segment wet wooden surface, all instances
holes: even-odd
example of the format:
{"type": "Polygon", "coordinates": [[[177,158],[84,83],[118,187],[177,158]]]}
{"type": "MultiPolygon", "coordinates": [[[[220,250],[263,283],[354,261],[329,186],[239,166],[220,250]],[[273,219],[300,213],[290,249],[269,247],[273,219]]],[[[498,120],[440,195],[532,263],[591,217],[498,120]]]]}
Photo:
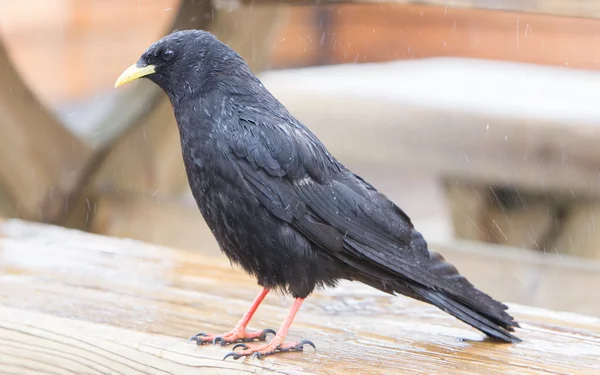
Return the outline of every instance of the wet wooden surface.
{"type": "MultiPolygon", "coordinates": [[[[311,338],[318,350],[242,362],[220,361],[229,348],[188,345],[185,340],[196,331],[219,332],[229,329],[238,319],[259,289],[254,281],[242,272],[232,268],[224,258],[212,258],[196,253],[152,246],[134,241],[103,237],[60,228],[11,220],[0,223],[0,374],[227,374],[231,373],[282,374],[600,374],[600,319],[510,304],[511,310],[524,327],[517,334],[525,341],[515,345],[500,345],[481,341],[482,335],[432,307],[400,297],[390,297],[359,284],[345,283],[337,289],[318,292],[307,300],[290,331],[290,339],[311,338]]],[[[278,327],[292,300],[272,295],[267,297],[251,323],[250,328],[278,327]]]]}

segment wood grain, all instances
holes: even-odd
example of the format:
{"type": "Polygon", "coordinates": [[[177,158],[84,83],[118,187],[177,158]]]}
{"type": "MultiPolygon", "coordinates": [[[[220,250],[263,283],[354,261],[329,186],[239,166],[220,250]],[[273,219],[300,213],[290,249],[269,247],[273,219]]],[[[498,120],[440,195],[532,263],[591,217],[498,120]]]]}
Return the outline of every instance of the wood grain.
{"type": "MultiPolygon", "coordinates": [[[[225,331],[234,324],[258,290],[255,282],[242,272],[232,269],[224,258],[208,258],[200,254],[147,245],[136,241],[103,237],[61,228],[10,220],[0,223],[0,371],[7,374],[67,374],[78,373],[147,374],[227,374],[231,373],[286,374],[570,374],[597,374],[600,370],[600,319],[511,304],[511,310],[524,327],[517,332],[524,342],[514,345],[503,345],[482,341],[482,335],[434,308],[402,297],[390,297],[359,284],[345,283],[337,289],[321,291],[310,297],[298,315],[290,333],[291,339],[311,338],[319,350],[244,362],[220,361],[229,348],[199,347],[184,342],[195,331],[225,331]]],[[[271,294],[260,308],[251,324],[251,328],[277,327],[286,314],[290,302],[271,294]]]]}

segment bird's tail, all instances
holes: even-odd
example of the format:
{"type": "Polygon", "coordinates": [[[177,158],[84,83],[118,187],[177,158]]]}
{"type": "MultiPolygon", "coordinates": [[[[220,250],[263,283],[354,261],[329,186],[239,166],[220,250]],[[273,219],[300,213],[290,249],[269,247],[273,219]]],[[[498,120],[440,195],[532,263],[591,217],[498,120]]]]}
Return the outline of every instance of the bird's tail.
{"type": "Polygon", "coordinates": [[[503,321],[476,310],[469,306],[455,299],[443,292],[438,291],[415,285],[410,285],[411,289],[424,300],[477,329],[489,336],[496,339],[511,343],[516,343],[522,341],[518,338],[509,332],[513,331],[513,327],[518,327],[518,323],[513,321],[511,326],[503,321]]]}
{"type": "MultiPolygon", "coordinates": [[[[428,302],[488,335],[493,338],[512,343],[522,341],[510,333],[520,325],[506,311],[508,307],[477,289],[438,253],[429,252],[429,257],[424,263],[426,269],[436,280],[434,287],[426,286],[416,283],[408,282],[406,286],[413,291],[419,299],[428,302]]],[[[427,245],[419,232],[414,229],[411,244],[415,251],[419,248],[422,254],[427,245]]]]}

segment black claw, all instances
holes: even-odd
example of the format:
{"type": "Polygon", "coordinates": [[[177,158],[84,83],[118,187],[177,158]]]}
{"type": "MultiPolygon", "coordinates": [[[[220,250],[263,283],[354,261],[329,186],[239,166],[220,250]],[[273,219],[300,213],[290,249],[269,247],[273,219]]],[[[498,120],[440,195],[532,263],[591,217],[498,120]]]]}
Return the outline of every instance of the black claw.
{"type": "Polygon", "coordinates": [[[263,329],[263,330],[262,334],[258,338],[259,341],[266,341],[267,339],[267,334],[272,334],[273,336],[277,335],[277,332],[276,332],[270,328],[266,328],[268,329],[263,329]]]}
{"type": "Polygon", "coordinates": [[[206,334],[202,332],[200,332],[189,338],[187,342],[195,341],[199,341],[199,338],[203,336],[206,336],[206,334]]]}
{"type": "Polygon", "coordinates": [[[219,336],[218,336],[213,339],[212,344],[215,345],[220,344],[222,346],[226,345],[226,343],[223,337],[219,336]]]}
{"type": "Polygon", "coordinates": [[[257,337],[257,340],[260,341],[266,341],[267,335],[267,334],[271,334],[276,335],[275,331],[271,329],[264,329],[259,337],[257,337]]]}
{"type": "Polygon", "coordinates": [[[276,335],[276,331],[272,329],[268,328],[262,331],[265,336],[270,333],[271,334],[276,335]]]}
{"type": "Polygon", "coordinates": [[[232,351],[232,352],[227,353],[224,357],[223,360],[228,359],[226,358],[231,357],[235,360],[239,359],[241,356],[237,353],[232,351]]]}
{"type": "Polygon", "coordinates": [[[257,359],[261,360],[263,356],[262,354],[258,352],[254,352],[252,355],[252,360],[257,359]]]}
{"type": "Polygon", "coordinates": [[[305,340],[302,340],[295,346],[301,350],[303,350],[303,346],[305,345],[309,345],[313,347],[314,350],[316,350],[316,346],[315,345],[312,341],[304,339],[305,340]]]}
{"type": "Polygon", "coordinates": [[[247,345],[243,343],[239,343],[237,344],[232,347],[232,351],[234,351],[239,347],[243,348],[243,350],[246,350],[247,349],[247,345]]]}

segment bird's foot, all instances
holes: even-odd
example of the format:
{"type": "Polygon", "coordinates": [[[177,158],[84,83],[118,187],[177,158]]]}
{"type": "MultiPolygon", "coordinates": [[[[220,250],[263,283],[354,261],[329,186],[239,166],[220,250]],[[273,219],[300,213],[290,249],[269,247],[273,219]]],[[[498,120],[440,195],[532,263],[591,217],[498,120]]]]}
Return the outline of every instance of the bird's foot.
{"type": "Polygon", "coordinates": [[[224,346],[234,343],[238,343],[258,341],[265,341],[267,334],[272,333],[270,334],[276,335],[275,331],[271,329],[266,329],[262,331],[254,332],[248,332],[242,327],[240,328],[235,328],[231,331],[220,335],[216,335],[201,333],[199,333],[190,338],[189,341],[195,341],[198,345],[202,345],[211,343],[215,345],[217,344],[224,346]]]}
{"type": "Polygon", "coordinates": [[[228,353],[223,359],[224,360],[229,357],[231,357],[235,360],[243,357],[250,356],[260,359],[273,354],[289,352],[302,352],[304,345],[309,345],[316,349],[315,345],[310,340],[305,340],[295,343],[283,343],[283,339],[281,339],[276,336],[276,337],[266,344],[258,345],[248,345],[241,343],[237,344],[233,347],[233,351],[228,353]],[[239,347],[243,349],[237,352],[234,350],[239,347]]]}

